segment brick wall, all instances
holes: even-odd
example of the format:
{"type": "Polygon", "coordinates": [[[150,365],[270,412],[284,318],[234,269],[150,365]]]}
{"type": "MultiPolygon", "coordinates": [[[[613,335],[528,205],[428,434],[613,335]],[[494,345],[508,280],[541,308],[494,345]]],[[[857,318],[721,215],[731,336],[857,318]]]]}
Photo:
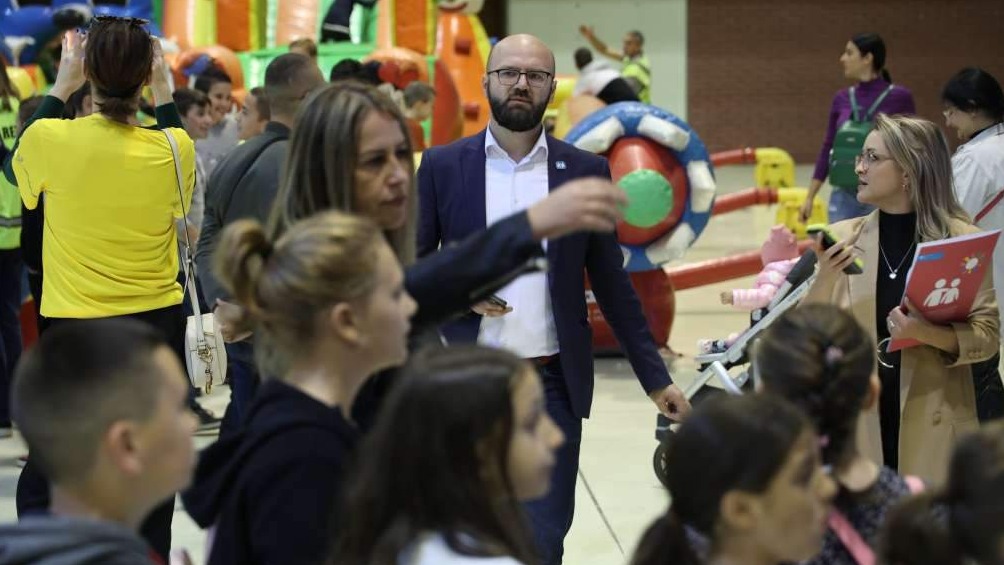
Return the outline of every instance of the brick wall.
{"type": "MultiPolygon", "coordinates": [[[[832,95],[846,85],[838,59],[848,39],[857,32],[872,31],[882,35],[887,45],[887,66],[894,81],[912,90],[920,115],[942,124],[940,90],[955,71],[971,64],[983,67],[1004,83],[1004,0],[871,0],[867,1],[801,0],[690,0],[688,7],[688,120],[712,151],[744,146],[778,146],[789,150],[798,162],[814,162],[823,138],[832,95]]],[[[954,133],[946,131],[954,146],[954,133]]]]}

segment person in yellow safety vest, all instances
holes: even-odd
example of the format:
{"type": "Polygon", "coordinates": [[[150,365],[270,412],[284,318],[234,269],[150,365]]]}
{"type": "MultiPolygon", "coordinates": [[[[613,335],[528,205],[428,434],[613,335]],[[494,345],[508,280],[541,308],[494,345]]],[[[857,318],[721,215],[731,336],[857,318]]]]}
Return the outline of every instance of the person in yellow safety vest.
{"type": "MultiPolygon", "coordinates": [[[[9,395],[14,369],[19,359],[22,347],[20,321],[19,317],[22,293],[23,268],[20,247],[21,217],[21,200],[19,190],[4,179],[0,184],[0,438],[11,437],[11,419],[9,411],[9,395]]],[[[2,152],[5,158],[8,148],[12,147],[17,136],[19,99],[18,92],[9,79],[6,67],[0,58],[0,137],[3,143],[2,152]]]]}
{"type": "Polygon", "coordinates": [[[597,37],[592,26],[581,25],[579,30],[597,52],[607,57],[620,61],[622,65],[621,75],[635,90],[640,100],[645,103],[651,103],[650,95],[651,79],[651,64],[643,52],[644,36],[639,30],[628,31],[623,40],[622,52],[611,48],[597,37]]]}

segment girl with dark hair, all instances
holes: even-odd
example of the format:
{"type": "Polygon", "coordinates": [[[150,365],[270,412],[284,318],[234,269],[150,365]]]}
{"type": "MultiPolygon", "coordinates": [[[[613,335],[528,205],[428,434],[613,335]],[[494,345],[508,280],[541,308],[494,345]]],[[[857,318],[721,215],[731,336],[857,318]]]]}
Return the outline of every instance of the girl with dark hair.
{"type": "Polygon", "coordinates": [[[944,489],[912,498],[893,509],[883,530],[880,543],[882,562],[888,565],[1004,565],[1004,423],[997,422],[961,439],[955,449],[949,467],[949,479],[944,489]]]}
{"type": "Polygon", "coordinates": [[[720,397],[697,406],[674,434],[667,435],[667,483],[672,502],[667,514],[656,520],[643,535],[631,565],[690,565],[722,563],[737,565],[768,565],[809,559],[820,550],[835,485],[820,465],[819,440],[810,423],[797,408],[769,394],[720,397]]]}
{"type": "Polygon", "coordinates": [[[848,531],[832,527],[827,531],[822,552],[807,563],[833,565],[857,565],[855,541],[860,540],[873,547],[879,530],[891,506],[911,492],[910,485],[892,470],[874,463],[857,448],[856,435],[860,414],[876,407],[881,386],[874,373],[875,357],[873,340],[851,315],[831,305],[809,305],[788,312],[773,323],[756,347],[754,365],[764,393],[780,396],[804,410],[824,439],[822,456],[839,488],[834,507],[845,518],[857,540],[848,539],[848,531]]]}
{"type": "MultiPolygon", "coordinates": [[[[143,321],[159,329],[183,361],[185,325],[182,287],[177,281],[180,267],[174,222],[189,205],[195,179],[194,146],[183,129],[171,96],[168,67],[163,60],[159,43],[136,20],[100,17],[90,24],[86,44],[76,32],[65,33],[60,69],[54,85],[26,126],[3,170],[8,180],[18,186],[24,204],[33,210],[44,197],[46,214],[41,257],[44,269],[41,310],[50,327],[83,319],[126,317],[143,321]],[[164,132],[129,125],[138,108],[141,91],[148,82],[158,105],[158,121],[177,141],[183,184],[179,189],[174,153],[164,132]],[[74,120],[61,120],[67,100],[89,79],[95,114],[74,120]]],[[[33,465],[30,457],[18,483],[18,513],[43,510],[50,504],[46,480],[33,465]]],[[[173,499],[153,512],[142,532],[156,551],[165,558],[170,547],[173,499]]]]}
{"type": "Polygon", "coordinates": [[[837,92],[832,101],[825,138],[819,153],[807,196],[801,211],[802,222],[811,216],[813,201],[829,176],[831,190],[829,205],[829,223],[865,215],[875,208],[856,199],[858,187],[853,172],[853,156],[849,159],[842,157],[835,162],[834,144],[841,129],[854,122],[870,122],[881,112],[889,115],[902,114],[914,114],[916,110],[912,93],[903,86],[892,84],[890,75],[886,67],[886,46],[881,37],[873,32],[854,35],[847,43],[839,60],[842,66],[845,79],[854,82],[854,86],[837,92]]]}
{"type": "Polygon", "coordinates": [[[263,363],[276,378],[264,381],[248,411],[243,430],[215,443],[201,455],[192,489],[182,495],[187,510],[202,528],[212,528],[209,565],[271,563],[309,564],[321,562],[330,543],[331,519],[342,486],[341,475],[358,442],[359,432],[348,413],[361,386],[373,372],[404,363],[407,353],[407,335],[415,304],[403,286],[402,268],[376,225],[369,220],[337,212],[327,212],[299,222],[273,243],[258,222],[244,219],[226,227],[214,257],[218,278],[256,323],[257,332],[269,346],[263,363]]]}
{"type": "MultiPolygon", "coordinates": [[[[943,112],[947,126],[955,131],[962,143],[952,157],[952,164],[955,193],[961,205],[980,229],[989,230],[1004,228],[1004,206],[1000,203],[1004,195],[1004,93],[999,83],[991,74],[980,68],[970,67],[961,70],[948,81],[942,92],[943,112]]],[[[997,293],[999,311],[1004,319],[1004,242],[999,242],[994,252],[994,285],[997,293]]]]}
{"type": "Polygon", "coordinates": [[[353,478],[346,486],[346,499],[331,565],[437,565],[482,563],[487,558],[497,565],[536,564],[535,549],[519,502],[538,498],[548,491],[556,450],[564,441],[562,433],[545,411],[543,387],[532,365],[506,351],[472,346],[443,349],[433,348],[415,359],[387,402],[386,411],[362,447],[353,478]]]}

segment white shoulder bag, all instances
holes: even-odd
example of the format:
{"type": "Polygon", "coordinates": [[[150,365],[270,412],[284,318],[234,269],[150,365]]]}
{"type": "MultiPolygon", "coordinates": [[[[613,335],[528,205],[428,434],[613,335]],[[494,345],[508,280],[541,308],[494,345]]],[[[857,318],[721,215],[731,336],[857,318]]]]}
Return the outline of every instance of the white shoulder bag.
{"type": "Polygon", "coordinates": [[[186,247],[179,245],[179,257],[182,261],[186,277],[186,293],[191,303],[194,315],[188,316],[186,324],[186,367],[192,383],[195,387],[204,389],[206,393],[211,392],[212,386],[223,381],[227,365],[225,345],[222,334],[217,331],[214,313],[201,314],[196,287],[196,271],[192,251],[192,243],[189,237],[187,218],[187,209],[184,202],[183,188],[184,184],[177,141],[168,129],[163,130],[166,136],[172,151],[177,183],[185,230],[186,247]]]}

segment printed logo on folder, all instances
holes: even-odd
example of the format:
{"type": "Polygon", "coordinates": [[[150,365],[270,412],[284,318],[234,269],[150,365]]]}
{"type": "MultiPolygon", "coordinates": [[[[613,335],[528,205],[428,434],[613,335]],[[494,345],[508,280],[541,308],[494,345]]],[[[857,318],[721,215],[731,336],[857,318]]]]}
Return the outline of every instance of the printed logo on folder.
{"type": "MultiPolygon", "coordinates": [[[[919,245],[907,278],[905,296],[923,315],[930,323],[945,324],[966,321],[972,306],[989,269],[992,269],[993,252],[1001,231],[995,230],[924,243],[919,245]]],[[[921,344],[918,340],[890,340],[888,351],[894,351],[921,344]]]]}

